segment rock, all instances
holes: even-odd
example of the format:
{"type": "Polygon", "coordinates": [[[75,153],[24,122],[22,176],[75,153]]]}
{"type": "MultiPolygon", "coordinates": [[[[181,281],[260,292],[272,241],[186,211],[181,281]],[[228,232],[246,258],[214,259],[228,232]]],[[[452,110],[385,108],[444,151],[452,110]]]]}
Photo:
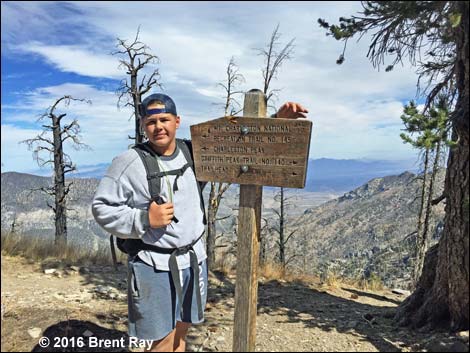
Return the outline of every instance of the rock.
{"type": "Polygon", "coordinates": [[[79,272],[83,274],[87,274],[91,272],[90,271],[87,267],[84,267],[80,268],[79,272]]]}
{"type": "Polygon", "coordinates": [[[87,330],[84,331],[82,335],[86,337],[90,337],[94,335],[94,333],[87,329],[87,330]]]}
{"type": "Polygon", "coordinates": [[[449,350],[451,352],[469,352],[469,345],[464,343],[461,341],[455,341],[450,345],[449,350]]]}
{"type": "Polygon", "coordinates": [[[68,268],[72,271],[76,272],[80,272],[80,267],[78,266],[71,266],[68,268]]]}
{"type": "Polygon", "coordinates": [[[32,328],[27,331],[29,335],[33,338],[37,338],[41,336],[42,330],[40,328],[36,327],[32,328]]]}
{"type": "Polygon", "coordinates": [[[408,296],[412,293],[411,292],[407,290],[404,290],[396,288],[394,289],[392,289],[392,293],[399,295],[408,296]]]}
{"type": "Polygon", "coordinates": [[[102,294],[108,294],[106,293],[110,292],[111,288],[108,286],[99,285],[97,286],[96,286],[94,290],[95,290],[95,292],[102,294]]]}
{"type": "Polygon", "coordinates": [[[354,320],[355,321],[350,321],[346,323],[346,327],[350,329],[352,329],[356,328],[359,324],[359,322],[354,320]]]}
{"type": "Polygon", "coordinates": [[[56,272],[58,270],[54,268],[49,268],[51,269],[45,269],[44,272],[46,274],[52,274],[56,272]]]}
{"type": "Polygon", "coordinates": [[[461,331],[457,333],[456,332],[456,337],[460,340],[467,343],[469,342],[469,332],[468,330],[466,331],[461,331]]]}
{"type": "Polygon", "coordinates": [[[458,340],[456,341],[450,341],[445,342],[441,340],[437,339],[434,339],[429,342],[426,346],[427,351],[432,352],[466,352],[470,351],[468,345],[458,340]]]}

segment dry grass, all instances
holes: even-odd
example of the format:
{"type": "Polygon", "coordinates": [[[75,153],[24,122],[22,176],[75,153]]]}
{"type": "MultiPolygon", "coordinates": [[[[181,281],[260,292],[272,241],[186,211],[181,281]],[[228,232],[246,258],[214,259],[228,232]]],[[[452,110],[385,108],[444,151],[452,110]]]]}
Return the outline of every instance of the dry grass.
{"type": "MultiPolygon", "coordinates": [[[[56,246],[52,240],[46,240],[36,237],[13,234],[9,232],[1,232],[1,251],[3,255],[17,256],[21,256],[34,261],[39,261],[51,258],[62,260],[67,260],[68,262],[83,265],[95,264],[104,265],[108,265],[112,264],[111,250],[109,246],[102,245],[95,252],[88,249],[81,249],[76,246],[70,245],[60,246],[56,246]]],[[[121,262],[125,262],[125,255],[116,249],[117,260],[121,262]]]]}
{"type": "Polygon", "coordinates": [[[320,281],[319,276],[310,275],[303,273],[298,270],[292,270],[283,268],[279,263],[268,262],[259,267],[259,276],[263,277],[267,280],[281,280],[294,283],[294,282],[301,283],[307,285],[314,283],[319,283],[320,281]]]}
{"type": "Polygon", "coordinates": [[[286,280],[287,271],[280,265],[276,263],[270,262],[266,262],[259,267],[258,273],[259,277],[263,277],[267,280],[286,280]]]}
{"type": "Polygon", "coordinates": [[[363,290],[379,291],[384,289],[385,287],[380,277],[373,273],[371,275],[368,279],[362,278],[353,279],[349,278],[344,278],[333,272],[328,272],[325,277],[324,283],[331,288],[339,288],[345,285],[351,286],[358,289],[363,290]]]}
{"type": "Polygon", "coordinates": [[[370,277],[367,279],[362,279],[356,282],[354,285],[359,288],[365,290],[370,290],[374,291],[383,290],[384,286],[383,282],[380,278],[380,277],[373,273],[372,273],[370,277]]]}
{"type": "MultiPolygon", "coordinates": [[[[90,249],[80,249],[75,246],[69,245],[62,247],[55,246],[53,240],[45,240],[35,237],[13,234],[6,232],[1,232],[1,249],[2,255],[21,256],[35,261],[39,261],[53,258],[80,265],[98,264],[99,265],[112,265],[112,260],[110,248],[108,244],[100,246],[98,250],[90,252],[90,249]]],[[[282,280],[288,282],[299,282],[307,284],[316,283],[320,282],[330,288],[339,288],[345,284],[363,290],[383,290],[384,286],[382,281],[377,275],[373,274],[367,279],[361,278],[355,280],[344,278],[333,270],[330,270],[320,277],[305,274],[283,268],[280,264],[273,262],[267,262],[259,267],[258,272],[258,277],[267,281],[276,280],[282,280]]],[[[236,259],[231,252],[222,253],[216,258],[215,269],[225,275],[234,275],[236,272],[236,259]]],[[[125,264],[127,255],[122,253],[116,248],[117,261],[125,264]]]]}
{"type": "MultiPolygon", "coordinates": [[[[337,272],[333,270],[329,270],[321,276],[315,275],[309,275],[295,270],[285,269],[279,264],[275,262],[268,262],[258,267],[258,278],[268,281],[276,280],[277,281],[283,281],[292,283],[296,282],[310,285],[315,283],[326,286],[331,289],[337,289],[347,285],[362,290],[380,291],[384,289],[384,285],[381,279],[377,275],[373,274],[367,279],[362,278],[358,279],[345,278],[337,272]]],[[[226,276],[228,275],[232,276],[236,274],[236,259],[228,254],[223,254],[218,257],[215,266],[215,270],[221,272],[226,276]]]]}

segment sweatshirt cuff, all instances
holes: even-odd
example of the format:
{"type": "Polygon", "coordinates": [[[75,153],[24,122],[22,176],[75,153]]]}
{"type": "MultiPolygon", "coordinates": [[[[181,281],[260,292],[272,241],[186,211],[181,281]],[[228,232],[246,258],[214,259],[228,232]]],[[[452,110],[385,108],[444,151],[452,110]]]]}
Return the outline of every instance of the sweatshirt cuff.
{"type": "Polygon", "coordinates": [[[148,210],[137,209],[137,213],[135,219],[135,229],[137,234],[139,238],[142,238],[150,226],[149,219],[148,210]]]}

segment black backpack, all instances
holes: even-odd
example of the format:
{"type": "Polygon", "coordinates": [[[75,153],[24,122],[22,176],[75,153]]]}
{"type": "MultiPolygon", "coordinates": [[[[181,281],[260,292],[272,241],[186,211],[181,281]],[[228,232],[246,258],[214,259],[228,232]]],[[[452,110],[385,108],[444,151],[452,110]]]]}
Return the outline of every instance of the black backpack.
{"type": "MultiPolygon", "coordinates": [[[[194,167],[192,153],[192,145],[190,140],[180,139],[176,139],[177,146],[182,152],[187,162],[182,168],[174,170],[162,172],[160,171],[156,153],[152,149],[148,142],[139,144],[133,147],[140,157],[146,169],[147,177],[151,199],[150,203],[153,201],[160,205],[161,201],[160,191],[161,179],[164,175],[177,175],[173,184],[173,191],[178,191],[177,179],[184,174],[187,168],[192,168],[194,173],[194,167]]],[[[117,237],[116,243],[119,250],[134,257],[140,250],[148,250],[163,253],[170,254],[176,249],[170,249],[162,248],[145,243],[140,239],[125,239],[117,237]]],[[[198,190],[200,197],[200,206],[204,216],[204,224],[207,224],[202,191],[206,183],[204,182],[197,182],[198,190]]],[[[189,245],[187,246],[192,246],[199,238],[189,245]]]]}

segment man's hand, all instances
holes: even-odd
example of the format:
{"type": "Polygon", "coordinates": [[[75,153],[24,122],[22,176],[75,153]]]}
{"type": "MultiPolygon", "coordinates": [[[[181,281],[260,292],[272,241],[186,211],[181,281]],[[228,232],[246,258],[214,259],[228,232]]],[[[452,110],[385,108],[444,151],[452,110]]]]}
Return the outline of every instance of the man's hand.
{"type": "Polygon", "coordinates": [[[155,228],[159,228],[167,226],[171,223],[174,216],[174,209],[172,203],[164,203],[160,205],[153,201],[150,205],[148,212],[149,212],[149,219],[150,227],[155,228]]]}
{"type": "Polygon", "coordinates": [[[276,117],[279,118],[288,119],[307,118],[306,113],[308,113],[308,110],[302,107],[300,104],[292,102],[287,102],[282,105],[276,114],[276,117]]]}

